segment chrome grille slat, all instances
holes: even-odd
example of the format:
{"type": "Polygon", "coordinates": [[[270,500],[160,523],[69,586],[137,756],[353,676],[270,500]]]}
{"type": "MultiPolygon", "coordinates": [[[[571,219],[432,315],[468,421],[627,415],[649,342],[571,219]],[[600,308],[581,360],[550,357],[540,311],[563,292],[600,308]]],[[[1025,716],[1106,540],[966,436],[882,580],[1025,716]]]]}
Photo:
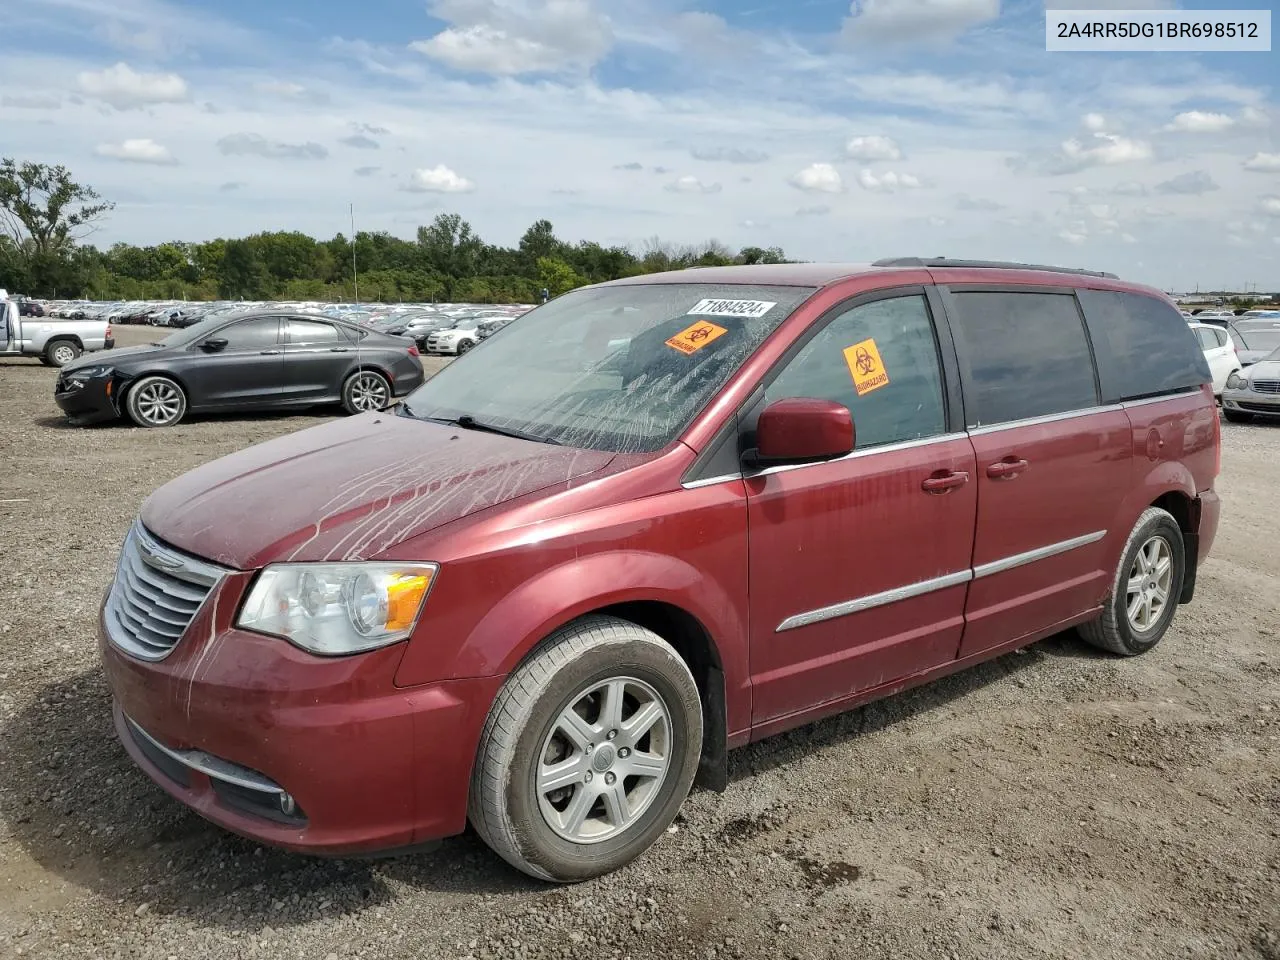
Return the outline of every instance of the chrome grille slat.
{"type": "Polygon", "coordinates": [[[225,573],[225,569],[177,551],[155,540],[136,520],[123,545],[114,581],[106,602],[104,613],[108,637],[114,645],[135,658],[153,661],[162,659],[173,650],[225,573]]]}
{"type": "Polygon", "coordinates": [[[1280,395],[1280,380],[1252,380],[1251,385],[1253,390],[1260,393],[1280,395]]]}

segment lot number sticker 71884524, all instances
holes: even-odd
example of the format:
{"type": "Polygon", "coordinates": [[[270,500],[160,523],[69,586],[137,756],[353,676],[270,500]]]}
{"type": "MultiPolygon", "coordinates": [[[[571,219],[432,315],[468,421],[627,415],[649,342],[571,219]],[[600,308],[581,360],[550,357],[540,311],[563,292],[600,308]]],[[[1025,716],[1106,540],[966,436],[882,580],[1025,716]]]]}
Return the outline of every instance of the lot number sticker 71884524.
{"type": "Polygon", "coordinates": [[[741,317],[751,319],[757,319],[764,316],[771,309],[776,306],[776,302],[748,300],[713,299],[702,299],[687,312],[687,315],[741,317]]]}
{"type": "Polygon", "coordinates": [[[844,349],[843,353],[854,383],[857,395],[862,396],[889,383],[889,377],[885,369],[874,339],[870,338],[844,349]]]}

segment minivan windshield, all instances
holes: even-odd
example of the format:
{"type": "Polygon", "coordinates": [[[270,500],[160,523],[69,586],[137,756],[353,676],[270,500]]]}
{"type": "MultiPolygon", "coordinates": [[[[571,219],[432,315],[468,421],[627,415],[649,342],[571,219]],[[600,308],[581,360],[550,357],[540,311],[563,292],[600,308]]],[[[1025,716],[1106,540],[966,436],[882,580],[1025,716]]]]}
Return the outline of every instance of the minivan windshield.
{"type": "Polygon", "coordinates": [[[653,283],[583,288],[552,300],[488,336],[461,361],[448,366],[407,397],[401,408],[403,415],[453,423],[474,424],[575,447],[617,452],[654,451],[670,443],[746,359],[815,288],[744,284],[653,283]]]}
{"type": "Polygon", "coordinates": [[[1236,344],[1237,348],[1252,351],[1270,351],[1280,347],[1280,322],[1269,322],[1260,324],[1235,324],[1230,330],[1231,335],[1236,344]]]}

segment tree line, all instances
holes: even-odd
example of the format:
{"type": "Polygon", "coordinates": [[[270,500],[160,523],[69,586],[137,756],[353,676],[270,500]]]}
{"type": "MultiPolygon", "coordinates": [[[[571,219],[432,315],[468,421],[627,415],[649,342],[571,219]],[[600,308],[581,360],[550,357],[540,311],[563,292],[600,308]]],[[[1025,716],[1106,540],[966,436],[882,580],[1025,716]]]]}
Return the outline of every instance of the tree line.
{"type": "Polygon", "coordinates": [[[639,250],[587,241],[572,243],[557,238],[549,220],[536,220],[513,248],[487,243],[457,213],[439,214],[410,241],[384,232],[357,232],[353,241],[342,233],[323,241],[295,231],[264,232],[241,238],[220,238],[201,243],[169,242],[146,247],[118,242],[102,250],[86,241],[94,228],[114,207],[89,186],[77,183],[66,167],[0,159],[0,288],[37,297],[113,300],[156,299],[247,299],[399,301],[535,302],[545,288],[552,297],[581,285],[652,272],[699,266],[787,262],[781,248],[746,247],[735,252],[717,241],[681,246],[650,239],[639,250]]]}

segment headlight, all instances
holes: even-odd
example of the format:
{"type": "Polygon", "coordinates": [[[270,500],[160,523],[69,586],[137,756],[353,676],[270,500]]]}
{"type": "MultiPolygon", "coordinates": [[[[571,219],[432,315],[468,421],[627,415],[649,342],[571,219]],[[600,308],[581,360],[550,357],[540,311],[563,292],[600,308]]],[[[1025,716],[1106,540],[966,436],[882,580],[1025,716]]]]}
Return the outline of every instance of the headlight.
{"type": "Polygon", "coordinates": [[[272,564],[260,572],[239,614],[237,626],[260,633],[281,637],[311,652],[322,655],[344,655],[370,650],[406,639],[414,629],[439,566],[433,564],[349,563],[345,564],[272,564]]]}
{"type": "Polygon", "coordinates": [[[112,366],[102,365],[94,365],[75,369],[66,373],[65,375],[67,379],[74,379],[83,380],[111,375],[113,371],[112,366]]]}
{"type": "Polygon", "coordinates": [[[1229,375],[1226,386],[1231,389],[1238,389],[1243,390],[1248,389],[1249,383],[1247,377],[1242,376],[1239,371],[1234,371],[1229,375]]]}

